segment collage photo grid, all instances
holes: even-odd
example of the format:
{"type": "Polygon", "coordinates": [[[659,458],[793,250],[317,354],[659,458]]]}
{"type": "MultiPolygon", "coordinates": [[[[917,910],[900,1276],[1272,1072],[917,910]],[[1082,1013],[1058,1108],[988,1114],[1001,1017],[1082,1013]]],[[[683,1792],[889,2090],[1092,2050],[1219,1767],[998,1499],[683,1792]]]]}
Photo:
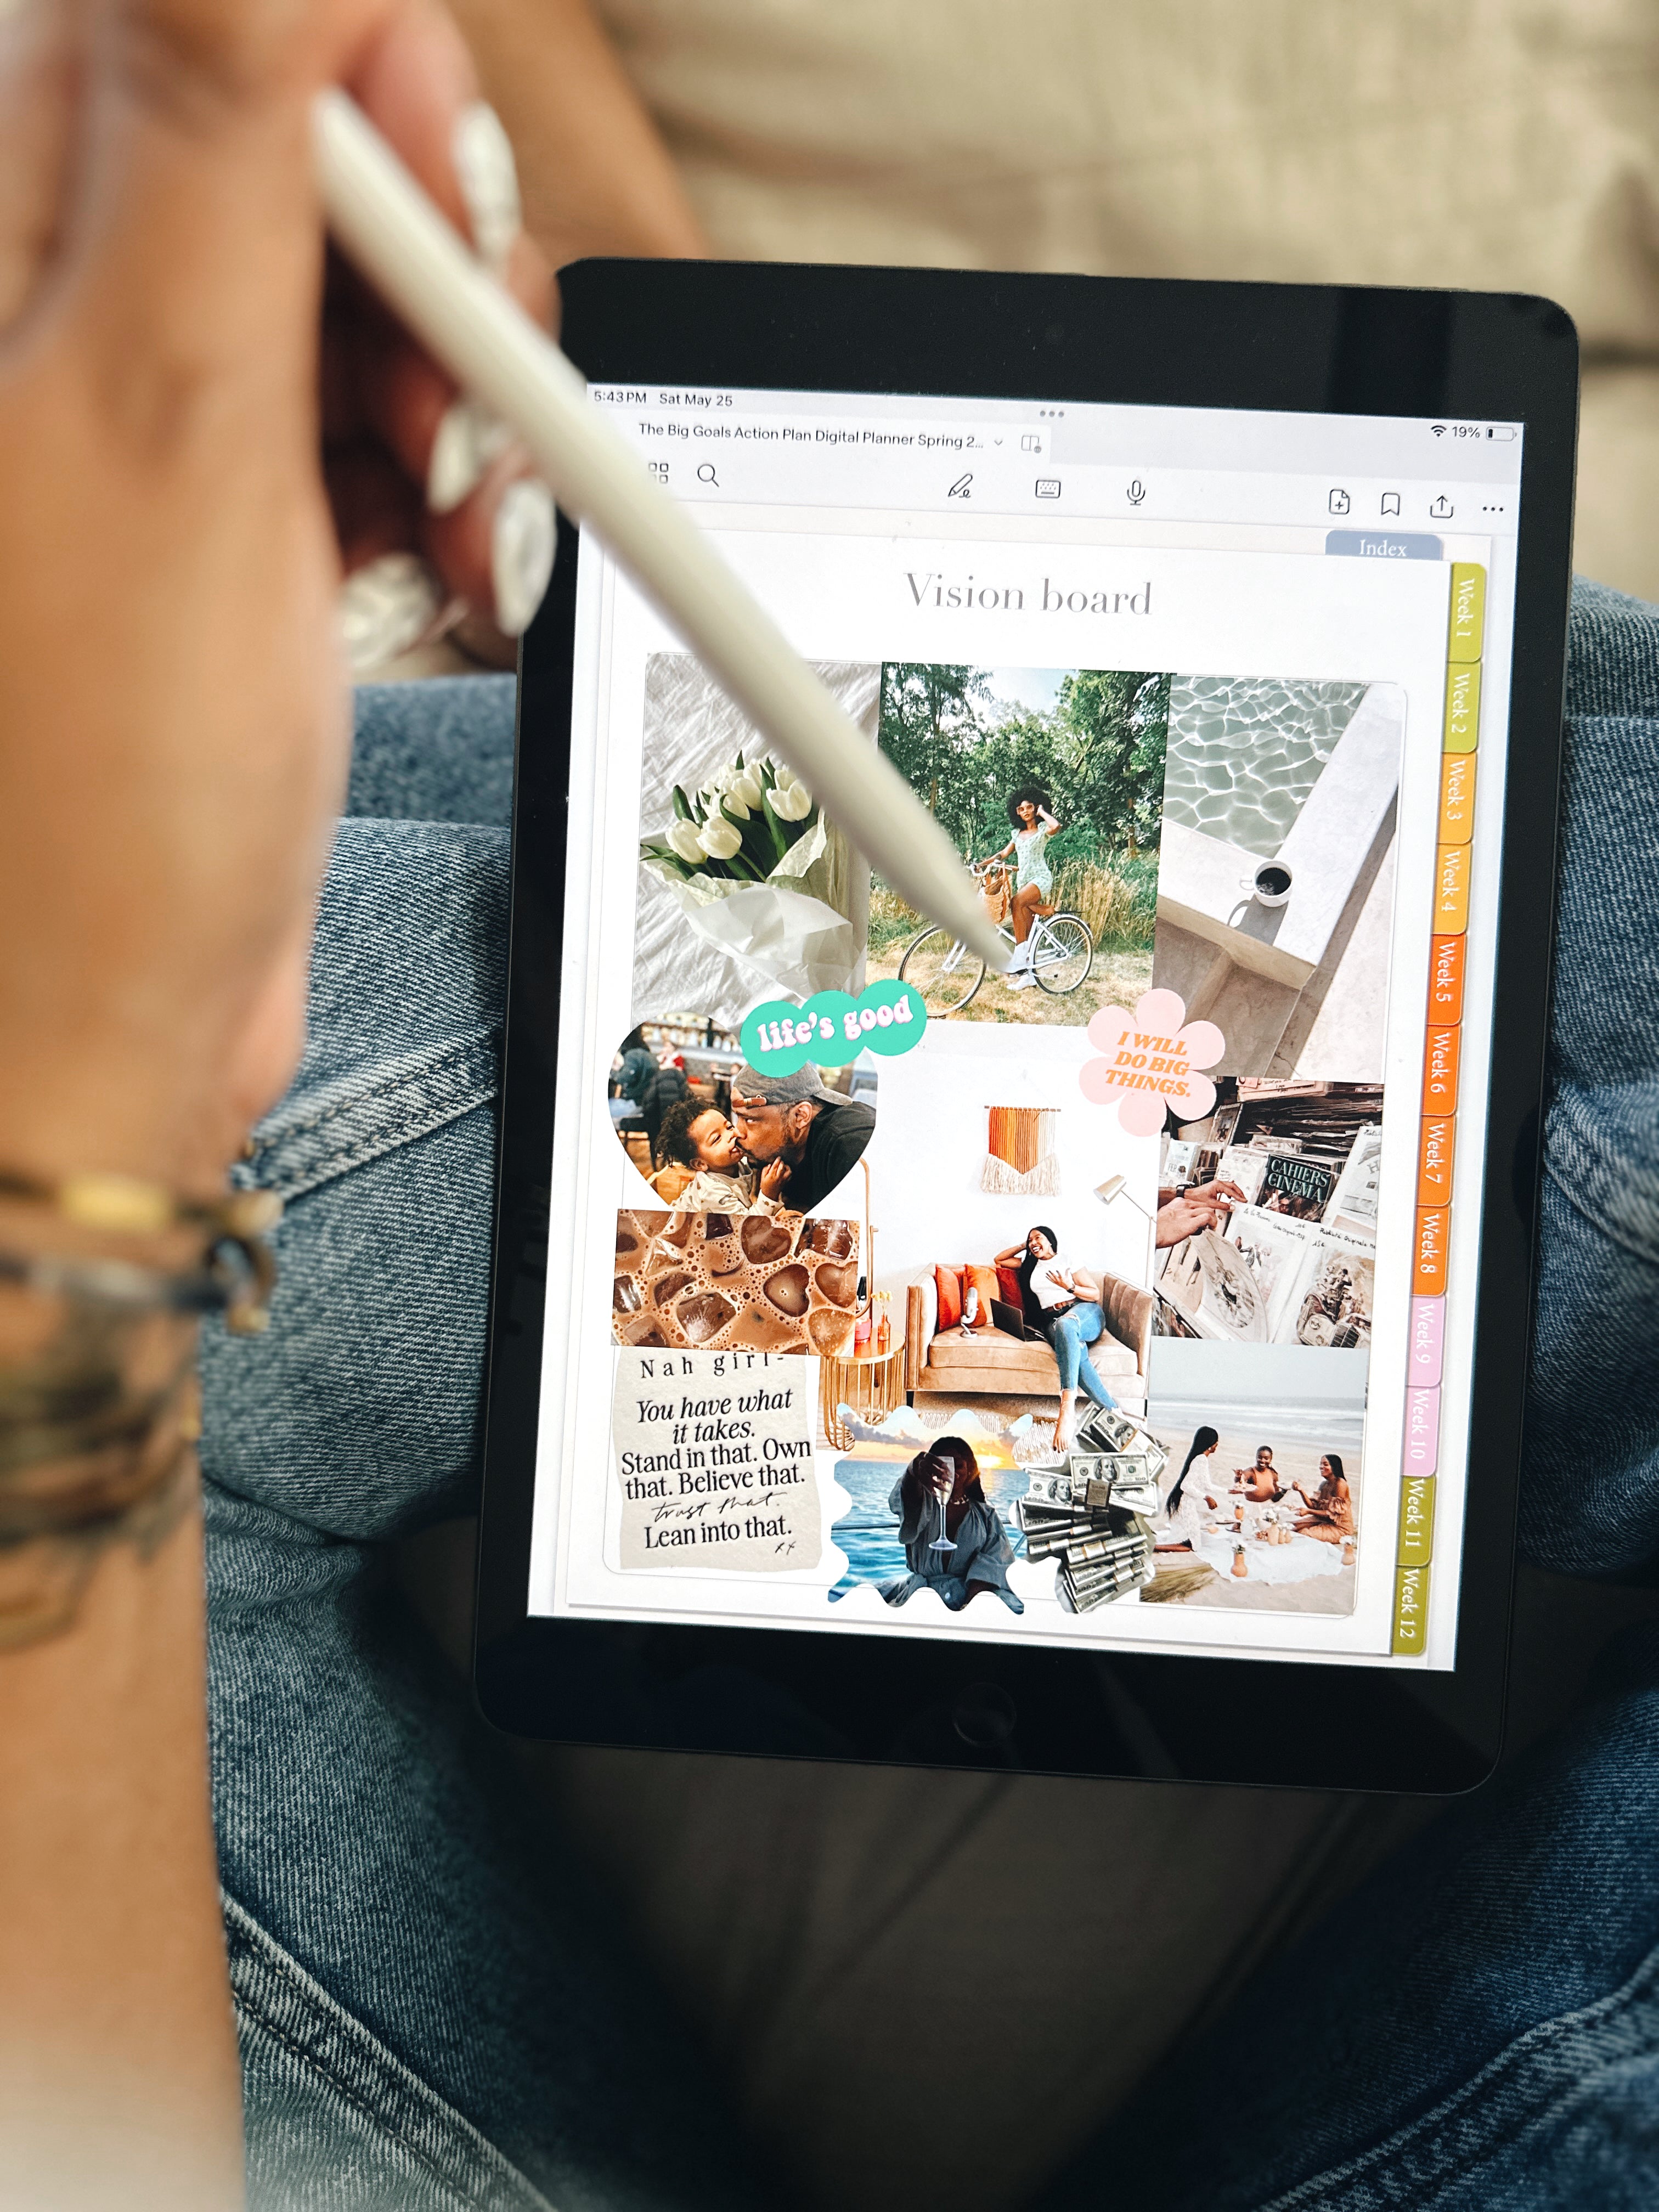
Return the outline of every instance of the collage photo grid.
{"type": "Polygon", "coordinates": [[[631,1023],[611,1057],[605,1104],[626,1163],[611,1305],[624,1565],[670,1576],[719,1565],[815,1578],[830,1604],[1096,1611],[1123,1602],[1337,1615],[1352,1612],[1381,1168],[1383,1052],[1404,700],[1392,684],[1137,672],[857,662],[818,664],[821,678],[948,831],[1009,951],[1000,975],[869,872],[806,788],[686,654],[647,659],[631,1023]]]}

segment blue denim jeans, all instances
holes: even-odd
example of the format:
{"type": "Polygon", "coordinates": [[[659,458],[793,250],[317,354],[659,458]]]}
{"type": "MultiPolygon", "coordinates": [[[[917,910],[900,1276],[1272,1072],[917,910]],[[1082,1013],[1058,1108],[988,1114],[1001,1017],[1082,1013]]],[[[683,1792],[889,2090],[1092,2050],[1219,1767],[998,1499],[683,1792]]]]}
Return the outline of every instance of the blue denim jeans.
{"type": "MultiPolygon", "coordinates": [[[[319,920],[307,1056],[290,1094],[261,1127],[247,1175],[289,1200],[278,1239],[283,1273],[268,1336],[204,1346],[215,1808],[245,2077],[252,2199],[256,2206],[656,2208],[750,2203],[725,2111],[662,2001],[623,1954],[579,1867],[522,1826],[517,1792],[384,1586],[388,1542],[475,1501],[513,743],[511,683],[476,679],[360,695],[357,761],[319,920]]],[[[1593,1696],[1558,1741],[1429,1830],[1249,1989],[1209,2038],[1164,2067],[1041,2200],[1048,2212],[1134,2203],[1164,2212],[1633,2208],[1659,2198],[1659,1637],[1640,1632],[1609,1650],[1593,1696]]],[[[1659,1553],[1659,610],[1586,586],[1575,599],[1568,783],[1538,1310],[1522,1513],[1522,1546],[1540,1565],[1582,1575],[1632,1573],[1659,1553]]]]}
{"type": "Polygon", "coordinates": [[[1086,1393],[1097,1406],[1109,1408],[1116,1403],[1097,1374],[1090,1358],[1088,1347],[1099,1338],[1104,1328],[1104,1316],[1098,1304],[1080,1300],[1048,1326],[1048,1338],[1056,1358],[1062,1391],[1075,1392],[1080,1378],[1086,1393]]]}

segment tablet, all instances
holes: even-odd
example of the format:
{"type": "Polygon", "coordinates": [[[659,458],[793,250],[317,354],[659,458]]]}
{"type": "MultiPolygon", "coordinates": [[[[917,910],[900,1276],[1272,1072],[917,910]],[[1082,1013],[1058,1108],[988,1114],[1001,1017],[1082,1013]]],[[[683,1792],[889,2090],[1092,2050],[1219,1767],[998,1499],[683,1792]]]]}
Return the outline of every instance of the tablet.
{"type": "Polygon", "coordinates": [[[483,1711],[507,1730],[587,1741],[1059,1771],[1450,1791],[1479,1781],[1499,1750],[1547,1012],[1577,392],[1576,337],[1564,313],[1538,298],[878,270],[609,262],[566,272],[564,339],[600,404],[973,863],[1010,966],[988,969],[881,879],[593,538],[570,528],[520,667],[509,979],[475,1673],[483,1711]]]}

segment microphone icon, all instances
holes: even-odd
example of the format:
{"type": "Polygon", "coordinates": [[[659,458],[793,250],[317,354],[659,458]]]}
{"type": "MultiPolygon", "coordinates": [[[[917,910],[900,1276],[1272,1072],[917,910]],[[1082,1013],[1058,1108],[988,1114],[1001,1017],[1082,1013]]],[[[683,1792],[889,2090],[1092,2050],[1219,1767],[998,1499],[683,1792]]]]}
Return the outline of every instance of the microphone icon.
{"type": "Polygon", "coordinates": [[[1139,479],[1136,478],[1131,482],[1127,488],[1127,497],[1131,505],[1137,506],[1142,502],[1146,496],[1146,488],[1139,479]]]}

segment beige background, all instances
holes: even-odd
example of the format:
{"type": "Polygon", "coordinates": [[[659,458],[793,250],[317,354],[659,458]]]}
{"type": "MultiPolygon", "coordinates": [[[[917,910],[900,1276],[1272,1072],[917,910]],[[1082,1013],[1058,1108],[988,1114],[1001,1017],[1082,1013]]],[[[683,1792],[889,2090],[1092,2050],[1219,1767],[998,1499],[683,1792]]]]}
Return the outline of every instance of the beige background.
{"type": "Polygon", "coordinates": [[[1586,359],[1577,567],[1620,587],[1659,599],[1659,548],[1650,519],[1659,484],[1659,10],[1653,0],[602,0],[602,12],[672,148],[717,252],[739,257],[911,263],[1136,275],[1458,286],[1543,292],[1565,305],[1577,323],[1586,359]]]}

